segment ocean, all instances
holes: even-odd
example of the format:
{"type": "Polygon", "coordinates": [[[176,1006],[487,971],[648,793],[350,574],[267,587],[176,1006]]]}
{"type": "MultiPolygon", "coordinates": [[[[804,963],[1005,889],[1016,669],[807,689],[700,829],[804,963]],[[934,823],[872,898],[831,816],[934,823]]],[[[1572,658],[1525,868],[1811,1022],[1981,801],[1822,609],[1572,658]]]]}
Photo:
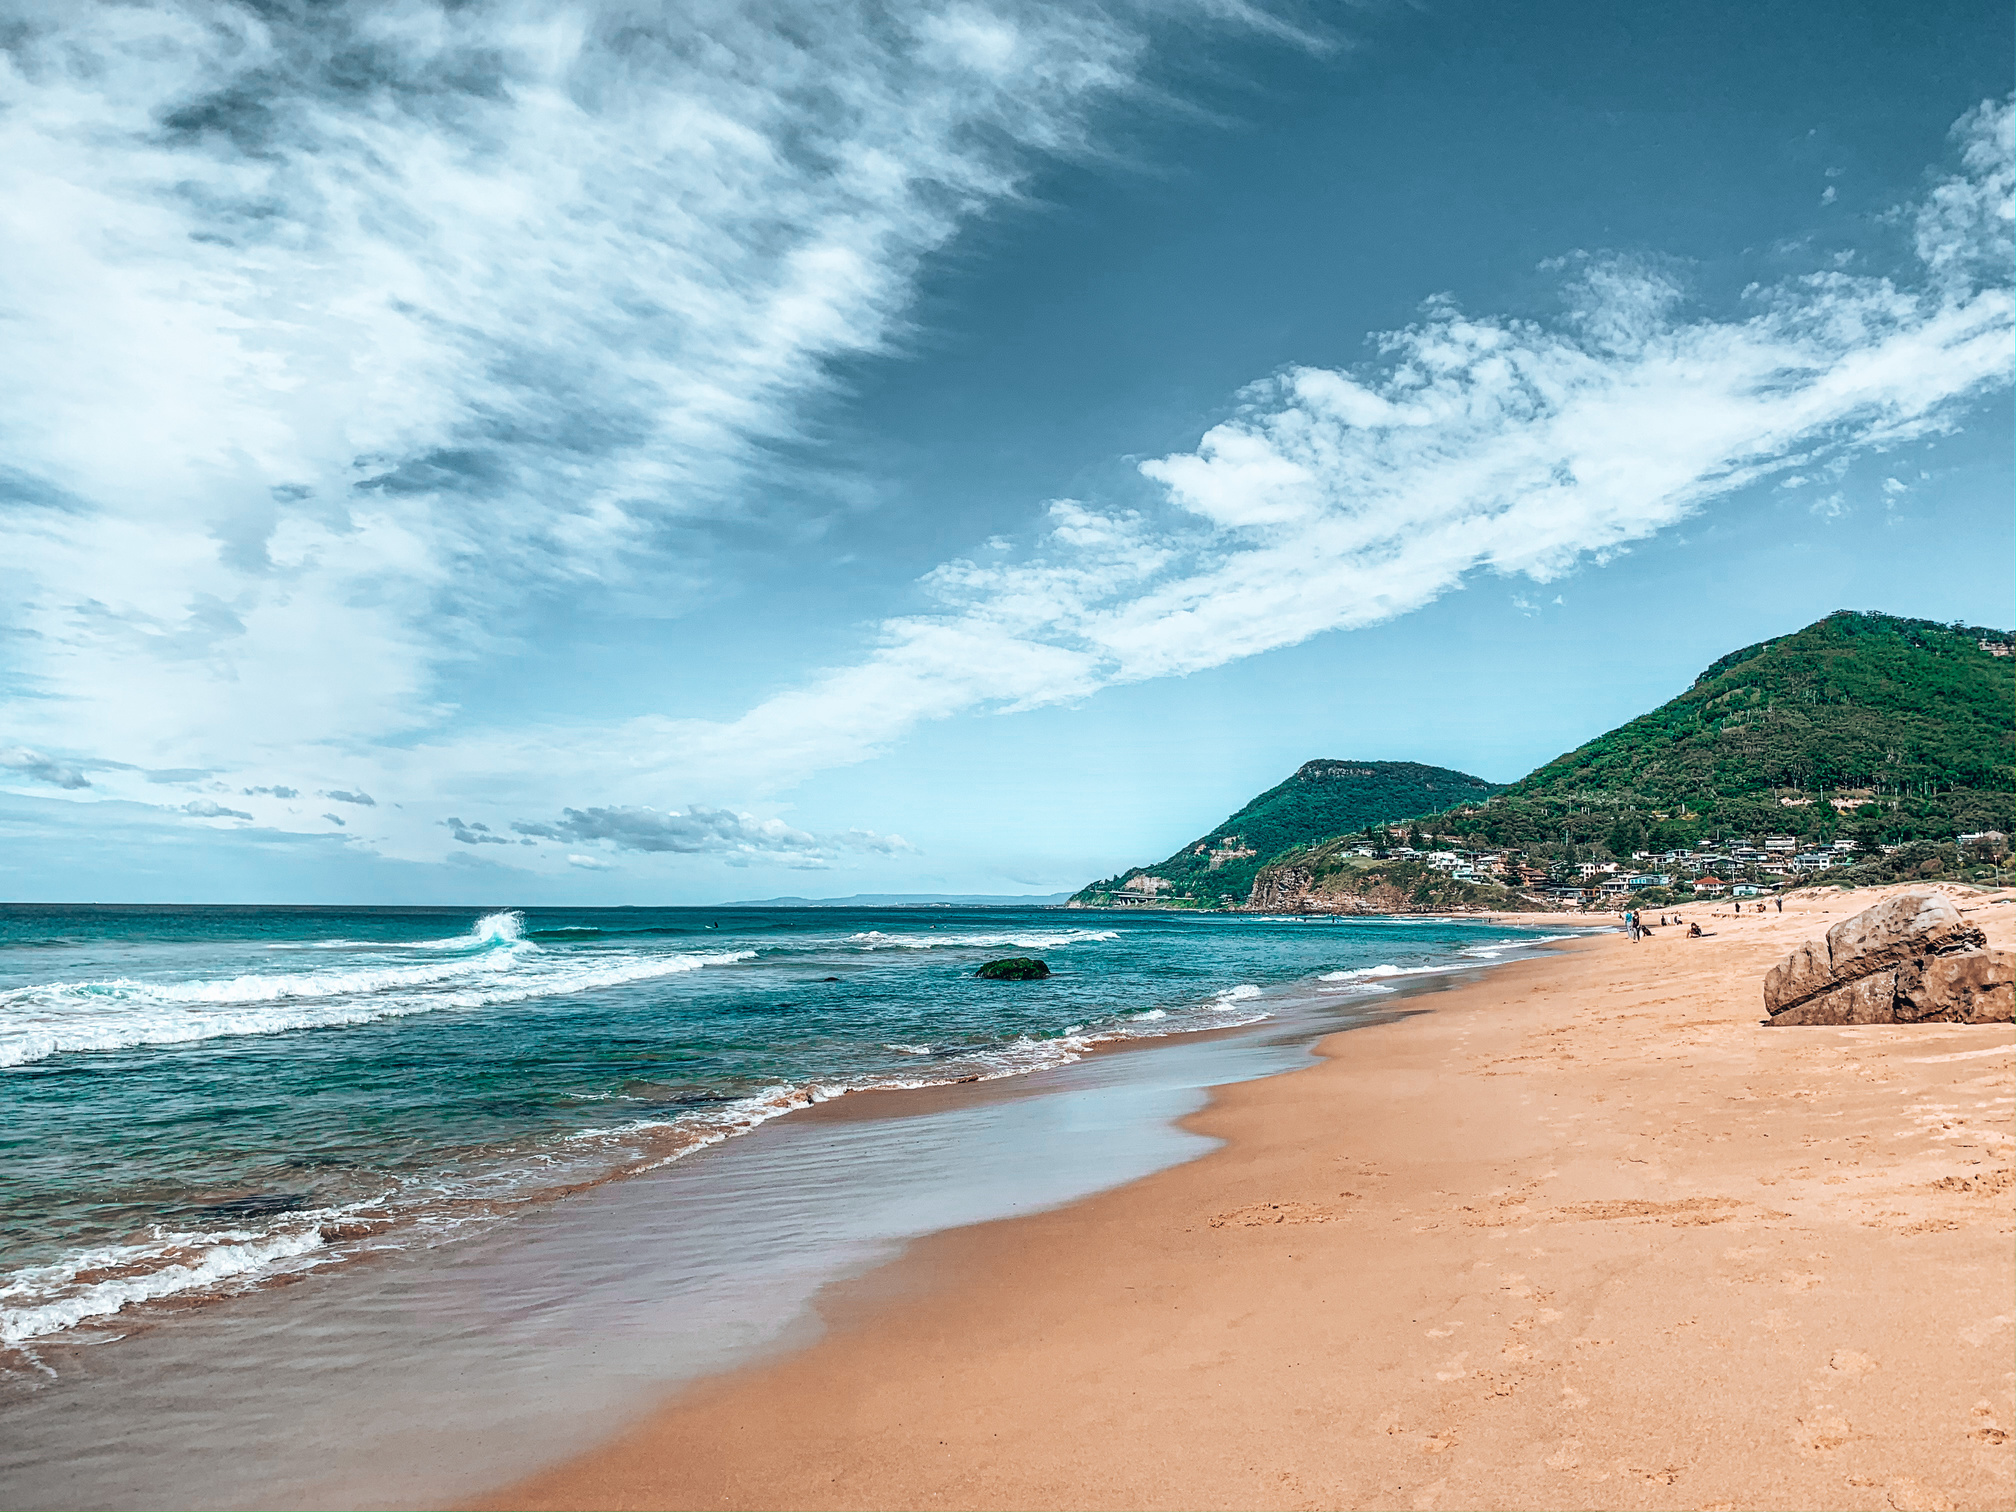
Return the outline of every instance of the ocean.
{"type": "MultiPolygon", "coordinates": [[[[229,1392],[258,1394],[250,1322],[278,1372],[342,1357],[384,1324],[384,1279],[343,1290],[342,1275],[439,1276],[482,1262],[493,1301],[535,1270],[570,1274],[566,1307],[590,1307],[599,1245],[609,1250],[612,1296],[649,1297],[653,1354],[633,1370],[663,1381],[732,1355],[734,1340],[774,1337],[846,1253],[863,1265],[907,1234],[1064,1200],[1198,1152],[1168,1125],[1212,1084],[1297,1064],[1315,1035],[1391,1010],[1414,988],[1530,950],[1549,936],[1472,919],[1221,916],[999,908],[355,908],[10,906],[0,910],[0,1331],[1,1414],[28,1444],[39,1398],[66,1397],[65,1434],[144,1395],[143,1375],[177,1384],[174,1412],[212,1413],[176,1433],[200,1489],[206,1443],[252,1453],[229,1392]],[[972,1109],[931,1126],[862,1123],[738,1140],[783,1113],[858,1090],[973,1083],[972,1109]],[[1038,955],[1054,973],[1042,982],[981,981],[978,965],[1004,955],[1038,955]],[[240,1337],[211,1363],[232,1388],[190,1395],[191,1370],[232,1326],[240,1337]],[[1000,1104],[1001,1094],[1051,1090],[1045,1114],[1000,1104]],[[655,1279],[640,1282],[634,1236],[648,1230],[655,1279]],[[1098,1048],[1159,1040],[1153,1055],[1091,1057],[1098,1048]],[[769,1150],[720,1164],[725,1141],[769,1150]],[[1089,1056],[1111,1069],[1058,1080],[1089,1056]],[[634,1179],[676,1166],[673,1186],[634,1179]]],[[[524,1316],[554,1318],[550,1280],[528,1281],[524,1316]]],[[[494,1339],[432,1345],[429,1358],[463,1349],[457,1380],[494,1339]]],[[[120,1503],[115,1466],[88,1495],[120,1503]]],[[[36,1462],[75,1468],[75,1445],[36,1462]]],[[[159,1479],[133,1485],[131,1497],[167,1494],[159,1479]]],[[[242,1492],[253,1502],[281,1498],[267,1483],[242,1492]]]]}

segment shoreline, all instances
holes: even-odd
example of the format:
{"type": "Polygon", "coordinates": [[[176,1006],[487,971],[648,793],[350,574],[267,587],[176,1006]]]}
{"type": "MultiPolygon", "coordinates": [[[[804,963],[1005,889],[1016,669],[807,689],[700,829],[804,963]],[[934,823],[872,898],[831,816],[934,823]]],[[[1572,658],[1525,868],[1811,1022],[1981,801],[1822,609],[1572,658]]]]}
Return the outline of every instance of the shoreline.
{"type": "MultiPolygon", "coordinates": [[[[825,1334],[795,1353],[686,1387],[600,1447],[469,1504],[488,1507],[811,1506],[2006,1507],[2012,1483],[2010,1341],[2010,1026],[1760,1027],[1757,986],[1770,963],[1883,890],[1787,899],[1785,914],[1722,916],[1705,940],[1668,929],[1635,946],[1614,935],[1572,941],[1428,997],[1405,1017],[1324,1039],[1314,1067],[1218,1089],[1184,1128],[1225,1142],[1210,1154],[1058,1209],[929,1235],[888,1264],[819,1294],[825,1334]]],[[[2016,935],[2016,908],[2004,897],[1979,915],[2001,949],[2016,935]]]]}
{"type": "MultiPolygon", "coordinates": [[[[217,1244],[273,1248],[274,1256],[187,1289],[123,1297],[112,1311],[88,1313],[59,1327],[0,1340],[0,1372],[40,1372],[40,1356],[56,1357],[148,1328],[163,1318],[316,1277],[324,1278],[376,1263],[433,1240],[426,1231],[445,1217],[478,1232],[612,1183],[636,1179],[751,1133],[782,1117],[859,1118],[885,1099],[864,1094],[906,1094],[950,1108],[969,1105],[968,1099],[1038,1095],[1056,1071],[1118,1051],[1210,1040],[1242,1032],[1274,1016],[1243,1017],[1228,1011],[1231,1022],[1182,1022],[1151,1027],[1124,1018],[1047,1040],[984,1048],[977,1059],[1024,1049],[1040,1059],[953,1075],[925,1060],[907,1078],[850,1086],[815,1076],[744,1095],[714,1109],[640,1122],[639,1127],[579,1131],[555,1138],[555,1149],[576,1143],[621,1150],[619,1155],[600,1163],[585,1157],[580,1172],[499,1198],[471,1196],[446,1199],[425,1212],[379,1196],[309,1213],[320,1229],[313,1243],[293,1243],[293,1236],[225,1236],[217,1244]]],[[[394,911],[459,916],[461,909],[414,908],[394,911]]],[[[1209,1018],[1210,1003],[1190,1004],[1191,1013],[1209,1018]]],[[[52,1269],[70,1261],[67,1254],[52,1258],[52,1269]]]]}
{"type": "MultiPolygon", "coordinates": [[[[833,1282],[876,1272],[921,1237],[1011,1215],[1051,1210],[1200,1156],[1213,1144],[1181,1126],[1218,1085],[1305,1067],[1326,1035],[1419,1012],[1427,999],[1510,964],[1534,938],[1509,928],[1468,932],[1373,991],[1301,978],[1258,1019],[1092,1043],[1070,1062],[972,1085],[955,1079],[872,1098],[858,1093],[779,1111],[754,1140],[728,1139],[690,1159],[591,1186],[449,1243],[388,1248],[300,1287],[271,1282],[208,1301],[124,1314],[116,1339],[59,1341],[40,1356],[56,1373],[6,1401],[1,1505],[442,1506],[585,1451],[677,1389],[756,1361],[785,1357],[823,1331],[814,1302],[833,1282]]],[[[1422,954],[1413,930],[1386,931],[1404,963],[1422,954]]]]}

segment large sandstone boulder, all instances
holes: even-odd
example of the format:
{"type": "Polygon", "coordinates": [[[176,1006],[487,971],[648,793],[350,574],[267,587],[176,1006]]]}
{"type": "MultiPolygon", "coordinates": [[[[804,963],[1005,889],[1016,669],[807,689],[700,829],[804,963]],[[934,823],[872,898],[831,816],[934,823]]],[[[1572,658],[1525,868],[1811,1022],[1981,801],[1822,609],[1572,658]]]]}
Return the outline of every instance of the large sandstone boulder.
{"type": "Polygon", "coordinates": [[[1766,976],[1764,1002],[1773,1025],[2009,1021],[2016,1006],[2016,959],[2007,952],[1987,950],[1984,934],[1944,898],[1925,890],[1895,896],[1834,926],[1822,940],[1806,942],[1766,976]]]}
{"type": "Polygon", "coordinates": [[[1897,1021],[2002,1022],[2012,1018],[2012,1001],[2016,1001],[2016,956],[2004,951],[1980,950],[1908,962],[1898,968],[1894,1010],[1897,1021]]]}

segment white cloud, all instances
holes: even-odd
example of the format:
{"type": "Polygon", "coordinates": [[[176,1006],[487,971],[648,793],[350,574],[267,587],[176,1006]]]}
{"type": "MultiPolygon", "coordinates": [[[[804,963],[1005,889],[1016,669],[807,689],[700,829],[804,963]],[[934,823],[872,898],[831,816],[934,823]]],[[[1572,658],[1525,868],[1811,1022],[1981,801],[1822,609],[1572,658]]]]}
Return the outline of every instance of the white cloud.
{"type": "Polygon", "coordinates": [[[556,583],[675,583],[695,567],[655,548],[667,522],[733,512],[736,487],[768,446],[803,438],[807,401],[832,388],[831,362],[897,341],[919,263],[975,214],[1018,193],[1031,154],[1083,150],[1090,110],[1131,87],[1145,34],[1121,12],[1023,0],[810,0],[664,7],[623,0],[413,0],[273,8],[238,0],[148,0],[124,6],[45,7],[14,23],[0,52],[0,230],[9,247],[0,372],[0,510],[8,521],[13,670],[32,695],[11,709],[22,738],[86,752],[143,747],[149,764],[247,764],[443,725],[438,672],[508,637],[517,607],[556,583]]]}
{"type": "MultiPolygon", "coordinates": [[[[1571,320],[1559,328],[1467,314],[1447,300],[1432,301],[1417,324],[1376,338],[1379,360],[1358,371],[1294,368],[1247,389],[1236,415],[1210,430],[1195,449],[1141,464],[1166,501],[1160,512],[1100,512],[1072,500],[1053,503],[1032,551],[1016,562],[951,561],[924,580],[943,610],[884,622],[876,653],[722,724],[655,718],[596,733],[595,764],[618,771],[648,748],[680,753],[651,766],[651,780],[758,791],[870,755],[919,722],[985,706],[1008,711],[1077,699],[1106,686],[1203,670],[1336,629],[1374,625],[1427,604],[1480,569],[1548,584],[1585,562],[1601,562],[1722,497],[1796,465],[1821,478],[1839,477],[1852,455],[1940,431],[1966,401],[2011,379],[2012,305],[2008,263],[2011,108],[2007,102],[1973,110],[1956,127],[1965,172],[1941,181],[1912,213],[1924,287],[1827,271],[1749,293],[1734,319],[1677,319],[1681,292],[1665,277],[1622,260],[1579,259],[1571,320]]],[[[528,732],[473,748],[430,748],[429,761],[530,771],[559,738],[528,732]]]]}
{"type": "Polygon", "coordinates": [[[1570,257],[1572,318],[1549,327],[1432,302],[1358,369],[1292,368],[1254,384],[1194,448],[1141,464],[1155,497],[1131,511],[1056,500],[1022,548],[999,538],[923,579],[934,608],[882,622],[874,652],[721,722],[658,715],[615,724],[466,731],[434,700],[437,669],[482,647],[519,601],[560,579],[615,584],[648,570],[665,521],[721,510],[766,444],[794,438],[834,359],[895,340],[918,263],[976,210],[1015,193],[1026,153],[1079,147],[1091,105],[1127,87],[1142,41],[1103,12],[1022,4],[880,11],[806,4],[775,25],[721,8],[679,33],[617,5],[335,7],[288,35],[236,5],[164,3],[66,11],[11,50],[0,136],[0,217],[14,245],[0,405],[11,470],[0,475],[22,601],[11,639],[33,692],[10,707],[27,781],[142,764],[224,770],[265,790],[388,795],[348,831],[393,854],[436,857],[444,823],[462,855],[537,840],[804,865],[901,846],[893,837],[816,835],[741,810],[816,771],[869,757],[924,719],[1067,702],[1117,684],[1183,674],[1415,610],[1482,570],[1547,584],[1774,474],[1833,480],[1850,455],[1932,432],[2011,371],[2011,107],[1988,102],[1955,126],[1963,168],[1899,214],[1919,263],[1903,282],[1833,270],[1750,292],[1737,313],[1691,318],[1673,279],[1624,259],[1570,257]],[[506,837],[513,821],[585,790],[598,802],[506,837]],[[658,812],[666,794],[736,805],[658,812]]]}
{"type": "MultiPolygon", "coordinates": [[[[1728,494],[1797,466],[1801,481],[1838,479],[1854,454],[1941,430],[1969,398],[2010,380],[2013,310],[2007,270],[1954,239],[2000,235],[1992,214],[1940,213],[1941,241],[1915,221],[1928,279],[1922,288],[1828,271],[1750,292],[1732,319],[1680,319],[1680,291],[1665,277],[1622,260],[1572,259],[1571,319],[1557,327],[1467,314],[1447,300],[1433,300],[1415,325],[1374,338],[1378,359],[1359,370],[1296,368],[1257,383],[1195,449],[1141,464],[1162,495],[1158,508],[1105,512],[1071,500],[1053,502],[1027,551],[945,563],[923,580],[939,609],[883,622],[876,651],[720,723],[655,715],[612,725],[488,732],[379,753],[382,781],[409,795],[497,794],[498,813],[562,783],[593,786],[611,806],[532,834],[577,840],[664,790],[763,798],[818,771],[871,757],[920,722],[978,709],[1009,711],[1074,700],[1113,685],[1199,671],[1335,630],[1375,625],[1423,606],[1481,570],[1548,584],[1584,563],[1604,561],[1728,494]],[[1955,267],[1995,273],[1984,281],[1955,280],[1955,267]]],[[[1972,113],[1961,125],[1967,172],[1995,179],[2001,159],[1977,150],[1980,140],[2007,143],[2008,106],[1972,113]]],[[[1981,197],[1947,182],[1933,198],[1965,209],[1981,197]]]]}
{"type": "MultiPolygon", "coordinates": [[[[523,838],[607,844],[620,851],[714,856],[736,864],[760,858],[799,864],[823,864],[839,851],[891,854],[914,850],[902,837],[859,830],[819,835],[794,828],[777,819],[703,806],[665,812],[642,806],[567,808],[554,822],[515,821],[510,827],[523,838]]],[[[569,863],[581,864],[570,854],[569,863]]]]}
{"type": "Polygon", "coordinates": [[[568,854],[565,859],[568,865],[575,868],[593,871],[604,871],[612,869],[611,863],[593,856],[578,854],[568,854]]]}
{"type": "Polygon", "coordinates": [[[515,843],[510,837],[492,832],[490,826],[483,822],[466,823],[459,817],[452,816],[440,822],[450,831],[451,838],[458,843],[474,846],[486,845],[510,845],[515,843]]]}
{"type": "Polygon", "coordinates": [[[194,817],[203,818],[228,818],[240,820],[249,820],[254,817],[248,812],[226,807],[210,800],[193,800],[182,805],[182,812],[194,817]]]}

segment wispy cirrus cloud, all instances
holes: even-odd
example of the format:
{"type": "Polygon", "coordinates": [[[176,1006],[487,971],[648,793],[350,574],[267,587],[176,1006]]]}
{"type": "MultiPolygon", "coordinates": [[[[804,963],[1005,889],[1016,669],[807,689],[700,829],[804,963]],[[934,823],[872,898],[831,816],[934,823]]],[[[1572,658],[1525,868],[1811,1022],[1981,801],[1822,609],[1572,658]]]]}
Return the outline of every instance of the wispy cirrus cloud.
{"type": "Polygon", "coordinates": [[[922,582],[929,607],[881,621],[870,652],[723,721],[679,717],[471,729],[444,694],[441,671],[509,637],[520,606],[561,584],[591,593],[691,570],[662,544],[680,521],[731,512],[769,446],[801,440],[836,360],[899,341],[918,267],[976,214],[1015,195],[1032,154],[1082,149],[1098,104],[1131,89],[1159,13],[1034,4],[690,6],[677,17],[619,2],[261,6],[220,0],[47,10],[0,43],[0,225],[14,250],[0,306],[11,362],[0,366],[1,499],[19,591],[3,628],[25,696],[3,710],[24,755],[6,774],[70,791],[124,764],[233,777],[266,824],[304,790],[359,806],[349,833],[398,855],[438,857],[444,824],[469,858],[569,793],[596,797],[526,838],[664,854],[831,856],[843,843],[745,813],[816,771],[867,758],[930,718],[1068,702],[1114,685],[1186,673],[1410,612],[1483,570],[1551,582],[1786,468],[1811,469],[1941,428],[2010,372],[2010,106],[1990,101],[1957,125],[1960,166],[1898,215],[1915,260],[1892,280],[1830,270],[1749,292],[1741,308],[1700,315],[1671,276],[1624,258],[1564,260],[1570,314],[1551,324],[1501,318],[1436,299],[1357,367],[1294,367],[1262,379],[1194,447],[1142,465],[1152,496],[1133,508],[1060,500],[999,557],[945,562],[922,582]]]}
{"type": "MultiPolygon", "coordinates": [[[[1750,291],[1732,318],[1685,318],[1685,291],[1667,275],[1624,258],[1564,259],[1569,316],[1557,325],[1468,314],[1450,300],[1431,300],[1418,323],[1374,337],[1376,359],[1355,370],[1297,367],[1256,383],[1194,449],[1140,465],[1162,496],[1157,506],[1117,512],[1059,500],[1022,560],[947,562],[924,579],[939,611],[886,620],[873,654],[723,723],[643,719],[594,742],[606,766],[619,768],[647,746],[681,753],[652,775],[717,786],[733,771],[747,788],[787,786],[813,771],[866,758],[920,722],[982,707],[1009,711],[1078,699],[1109,686],[1203,670],[1335,630],[1375,625],[1426,605],[1480,569],[1546,583],[1683,521],[1712,502],[1791,467],[1834,462],[1940,431],[1981,393],[2009,385],[2016,341],[2011,292],[2012,106],[1986,101],[1953,127],[1962,167],[1900,213],[1916,247],[1915,277],[1900,279],[1825,271],[1750,291]]],[[[488,758],[519,768],[544,741],[492,743],[488,758]]]]}
{"type": "Polygon", "coordinates": [[[448,783],[485,775],[508,785],[562,763],[656,790],[777,792],[815,772],[871,757],[921,722],[978,709],[1012,711],[1080,699],[1106,687],[1204,670],[1330,631],[1376,625],[1429,603],[1481,570],[1547,583],[1681,522],[1718,499],[1792,468],[1833,473],[1851,456],[1940,431],[1980,394],[2009,384],[2016,343],[2011,290],[2012,106],[1986,101],[1953,127],[1962,167],[1898,214],[1915,248],[1915,269],[1904,280],[1827,270],[1748,292],[1733,317],[1685,318],[1686,292],[1667,275],[1624,258],[1563,259],[1568,316],[1556,325],[1469,314],[1447,299],[1431,300],[1416,324],[1372,338],[1376,356],[1357,370],[1296,367],[1256,383],[1194,449],[1140,464],[1161,497],[1149,507],[1118,511],[1058,500],[1019,561],[949,561],[923,580],[938,609],[883,621],[874,652],[721,723],[654,717],[593,729],[517,731],[421,748],[417,764],[448,783]]]}
{"type": "MultiPolygon", "coordinates": [[[[768,447],[805,438],[809,403],[833,388],[831,363],[899,340],[919,263],[976,214],[1017,194],[1033,155],[1083,150],[1093,109],[1132,88],[1152,21],[1176,13],[1004,0],[648,5],[629,0],[280,4],[236,0],[148,0],[26,12],[0,38],[0,230],[10,246],[0,384],[0,511],[9,519],[13,672],[31,694],[10,710],[24,737],[77,751],[145,747],[160,765],[314,759],[315,747],[444,725],[439,673],[510,634],[521,604],[557,583],[665,584],[695,570],[687,554],[659,550],[671,525],[744,508],[737,486],[768,447]]],[[[1191,18],[1240,10],[1199,0],[1191,18]]]]}
{"type": "Polygon", "coordinates": [[[1373,337],[1374,358],[1356,369],[1296,367],[1256,383],[1194,449],[1141,464],[1159,498],[1127,511],[1057,500],[1019,559],[946,562],[922,582],[937,608],[883,621],[871,654],[761,702],[730,722],[651,716],[613,724],[489,731],[382,755],[386,781],[410,792],[492,791],[501,814],[551,784],[595,785],[613,800],[644,804],[667,792],[774,797],[813,773],[873,757],[922,722],[977,710],[1011,711],[1067,702],[1116,685],[1204,670],[1335,630],[1375,625],[1424,606],[1480,570],[1546,584],[1683,521],[1717,500],[1772,476],[1833,476],[1847,458],[1941,431],[1981,394],[2009,383],[2016,342],[2010,273],[2012,106],[1990,101],[1955,124],[1962,167],[1897,214],[1916,250],[1909,277],[1854,276],[1834,269],[1751,290],[1732,316],[1687,318],[1685,291],[1666,274],[1624,258],[1563,259],[1567,316],[1554,325],[1469,314],[1447,299],[1431,300],[1416,324],[1373,337]]]}

